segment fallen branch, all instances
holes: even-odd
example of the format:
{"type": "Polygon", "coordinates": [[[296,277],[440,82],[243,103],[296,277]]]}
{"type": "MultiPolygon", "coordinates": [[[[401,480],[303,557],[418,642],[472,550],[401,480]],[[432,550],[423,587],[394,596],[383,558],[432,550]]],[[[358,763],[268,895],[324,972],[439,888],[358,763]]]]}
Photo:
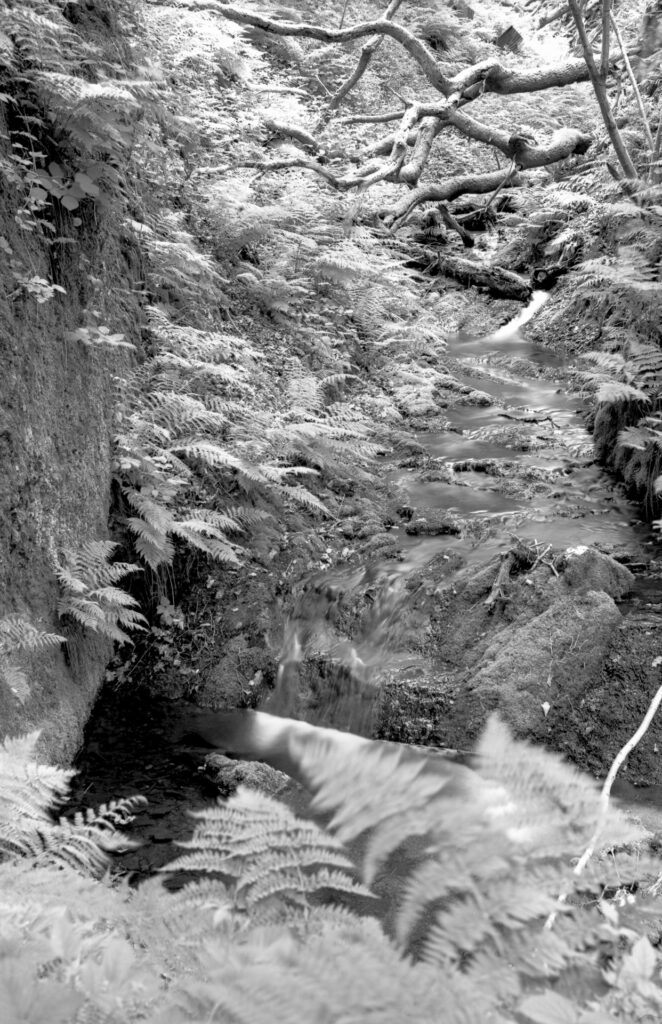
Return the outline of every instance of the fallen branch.
{"type": "Polygon", "coordinates": [[[512,175],[510,168],[507,172],[500,170],[483,174],[457,176],[449,179],[443,184],[426,185],[413,190],[391,208],[380,213],[385,225],[394,231],[403,224],[417,206],[430,202],[450,202],[462,195],[470,193],[481,194],[492,192],[500,185],[504,187],[517,187],[523,182],[518,175],[512,175]]]}
{"type": "Polygon", "coordinates": [[[460,223],[451,213],[446,204],[440,203],[437,208],[441,220],[445,226],[459,234],[465,248],[473,248],[474,244],[474,238],[460,223]]]}
{"type": "Polygon", "coordinates": [[[302,128],[291,126],[273,119],[267,119],[264,123],[265,127],[271,132],[278,136],[283,136],[294,140],[299,143],[304,147],[314,152],[318,152],[321,146],[313,136],[302,128]]]}
{"type": "Polygon", "coordinates": [[[647,731],[662,701],[662,686],[660,686],[655,695],[639,727],[633,735],[623,746],[614,759],[601,791],[599,816],[595,829],[588,846],[574,868],[574,875],[580,875],[593,854],[605,825],[608,813],[611,790],[617,774],[621,766],[631,752],[639,743],[647,731]]]}
{"type": "Polygon", "coordinates": [[[433,87],[447,97],[474,89],[476,96],[485,91],[506,94],[537,91],[589,80],[589,74],[584,59],[571,60],[533,71],[510,71],[493,59],[481,62],[449,78],[442,73],[434,56],[420,39],[403,27],[385,19],[362,23],[346,28],[335,30],[316,25],[281,22],[235,8],[213,0],[191,0],[180,5],[199,10],[210,10],[235,23],[250,25],[276,35],[317,39],[321,41],[342,43],[377,34],[391,37],[411,55],[433,87]]]}
{"type": "Polygon", "coordinates": [[[426,249],[425,254],[431,261],[435,261],[439,273],[461,281],[466,284],[486,288],[495,295],[527,301],[531,294],[531,286],[528,280],[513,272],[498,266],[485,266],[464,258],[453,256],[443,256],[426,249]]]}

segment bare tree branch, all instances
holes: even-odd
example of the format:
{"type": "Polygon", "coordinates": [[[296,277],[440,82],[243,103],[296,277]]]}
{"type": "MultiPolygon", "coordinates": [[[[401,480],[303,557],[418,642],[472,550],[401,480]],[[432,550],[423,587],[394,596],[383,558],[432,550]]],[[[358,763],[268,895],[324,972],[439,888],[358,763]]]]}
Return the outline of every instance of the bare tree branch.
{"type": "Polygon", "coordinates": [[[391,37],[401,44],[411,55],[434,88],[446,95],[453,91],[433,56],[424,43],[405,28],[385,19],[362,23],[346,28],[335,30],[313,25],[279,22],[229,6],[213,0],[203,0],[203,3],[191,5],[199,9],[211,10],[234,23],[251,25],[264,31],[279,35],[317,39],[326,42],[348,42],[365,36],[378,34],[391,37]]]}
{"type": "Polygon", "coordinates": [[[510,167],[507,171],[500,170],[483,174],[455,176],[443,183],[423,186],[411,191],[390,209],[382,212],[383,222],[393,230],[400,226],[417,206],[429,202],[449,202],[467,193],[482,194],[491,192],[501,185],[505,187],[521,185],[522,179],[517,175],[513,175],[510,167]]]}
{"type": "Polygon", "coordinates": [[[354,179],[349,182],[336,175],[322,164],[311,158],[302,154],[298,156],[288,157],[271,161],[261,161],[255,160],[243,162],[242,166],[255,168],[264,173],[297,168],[302,168],[310,170],[324,178],[332,187],[340,191],[345,191],[357,185],[354,179]]]}
{"type": "Polygon", "coordinates": [[[401,110],[387,112],[382,114],[372,114],[354,115],[340,118],[339,123],[348,125],[352,124],[371,123],[385,123],[400,119],[402,112],[401,110]]]}
{"type": "Polygon", "coordinates": [[[451,124],[464,135],[494,147],[516,161],[518,167],[522,169],[545,166],[576,154],[580,155],[585,153],[593,142],[592,137],[576,129],[564,128],[557,131],[546,145],[539,145],[521,135],[508,133],[480,122],[460,111],[448,109],[442,119],[451,124]]]}
{"type": "Polygon", "coordinates": [[[442,119],[432,117],[423,119],[421,126],[413,142],[413,148],[410,160],[403,164],[400,174],[400,180],[411,187],[417,185],[429,157],[434,141],[444,126],[442,119]]]}
{"type": "Polygon", "coordinates": [[[486,61],[466,69],[448,81],[453,91],[461,93],[465,100],[475,98],[485,92],[491,92],[499,94],[511,94],[535,92],[551,88],[560,88],[573,84],[589,80],[589,73],[584,60],[578,59],[539,69],[520,71],[511,71],[495,61],[486,61]]]}
{"type": "Polygon", "coordinates": [[[564,15],[567,9],[566,3],[564,3],[545,16],[539,19],[537,26],[540,30],[541,29],[564,15]]]}
{"type": "Polygon", "coordinates": [[[232,22],[254,26],[277,35],[312,38],[327,42],[347,42],[364,36],[377,34],[389,36],[399,42],[415,60],[432,86],[447,97],[456,92],[463,93],[474,87],[477,95],[482,91],[509,94],[559,87],[589,79],[586,63],[582,59],[566,61],[551,67],[522,72],[510,71],[494,60],[487,60],[464,70],[452,78],[445,76],[440,69],[436,60],[424,43],[405,28],[385,19],[362,23],[340,30],[327,29],[320,26],[279,22],[226,5],[215,0],[201,0],[195,7],[214,11],[232,22]]]}
{"type": "MultiPolygon", "coordinates": [[[[385,38],[383,34],[375,34],[362,48],[359,60],[355,69],[330,100],[328,106],[329,111],[337,109],[343,100],[360,80],[367,69],[374,54],[385,38]]],[[[392,0],[384,14],[384,20],[392,20],[403,0],[392,0]]]]}

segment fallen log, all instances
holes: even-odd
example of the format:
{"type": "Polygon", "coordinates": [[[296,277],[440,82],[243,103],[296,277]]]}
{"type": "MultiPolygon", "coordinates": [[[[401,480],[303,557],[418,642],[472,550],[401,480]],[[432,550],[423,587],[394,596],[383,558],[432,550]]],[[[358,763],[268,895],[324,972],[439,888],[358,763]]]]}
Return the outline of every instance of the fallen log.
{"type": "Polygon", "coordinates": [[[426,247],[419,262],[421,266],[429,267],[429,273],[446,275],[464,283],[489,290],[493,295],[525,301],[529,299],[532,289],[529,280],[516,273],[499,266],[490,266],[479,264],[465,258],[441,254],[426,247]]]}

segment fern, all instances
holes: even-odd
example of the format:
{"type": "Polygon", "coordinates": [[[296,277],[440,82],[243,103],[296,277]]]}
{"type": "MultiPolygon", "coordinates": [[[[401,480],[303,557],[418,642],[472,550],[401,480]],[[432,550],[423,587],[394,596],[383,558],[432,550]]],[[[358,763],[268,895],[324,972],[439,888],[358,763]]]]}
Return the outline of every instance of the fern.
{"type": "Polygon", "coordinates": [[[140,571],[140,567],[131,563],[109,563],[118,544],[108,541],[89,541],[77,551],[65,548],[61,557],[55,564],[55,570],[62,592],[58,605],[58,614],[62,617],[69,616],[85,628],[103,635],[120,643],[130,642],[130,638],[124,629],[143,630],[146,620],[138,610],[138,602],[128,594],[113,585],[129,575],[140,571]]]}
{"type": "MultiPolygon", "coordinates": [[[[323,890],[369,895],[368,891],[356,883],[348,872],[353,866],[338,842],[312,823],[299,820],[279,802],[252,789],[242,788],[229,802],[192,814],[197,823],[191,842],[179,844],[191,851],[163,869],[169,872],[201,872],[225,882],[230,901],[235,911],[247,913],[255,921],[270,919],[293,908],[305,909],[307,895],[323,890]]],[[[193,884],[186,895],[193,906],[208,898],[207,888],[199,892],[193,884]]]]}
{"type": "Polygon", "coordinates": [[[14,739],[6,739],[0,747],[0,853],[6,857],[28,857],[42,864],[64,864],[87,873],[102,875],[108,865],[108,853],[133,845],[118,833],[117,828],[132,820],[134,810],[144,802],[141,797],[132,797],[103,806],[97,811],[88,811],[75,816],[72,823],[61,817],[56,823],[51,816],[51,809],[62,803],[68,794],[73,771],[41,765],[36,762],[35,752],[39,732],[14,739]]]}
{"type": "Polygon", "coordinates": [[[596,396],[598,404],[613,404],[631,402],[649,403],[649,396],[642,390],[626,383],[615,381],[607,381],[600,385],[596,396]]]}
{"type": "Polygon", "coordinates": [[[67,641],[62,635],[43,632],[22,616],[14,615],[0,619],[0,678],[22,704],[31,693],[27,674],[14,663],[14,655],[32,651],[39,652],[67,641]]]}
{"type": "MultiPolygon", "coordinates": [[[[571,853],[588,840],[597,812],[597,795],[593,783],[561,763],[554,755],[513,742],[505,727],[492,722],[477,752],[479,776],[446,764],[443,759],[385,744],[352,756],[338,746],[329,748],[323,736],[319,745],[305,740],[297,750],[306,771],[312,774],[317,810],[333,814],[329,827],[343,841],[352,843],[367,832],[362,855],[363,877],[370,885],[385,869],[387,878],[397,863],[405,873],[402,902],[394,924],[398,941],[431,962],[460,966],[466,954],[495,956],[504,951],[504,970],[509,958],[517,959],[512,945],[527,922],[537,929],[556,904],[557,894],[572,884],[569,868],[571,853]]],[[[553,935],[549,941],[563,961],[574,959],[573,951],[553,935]]],[[[612,823],[612,841],[622,840],[629,832],[617,816],[612,823]]],[[[526,946],[519,947],[519,970],[525,972],[526,946]]]]}
{"type": "Polygon", "coordinates": [[[29,650],[40,651],[53,646],[59,646],[66,639],[58,634],[48,633],[40,630],[26,619],[18,615],[14,615],[0,619],[0,655],[5,655],[15,651],[22,651],[29,650]]]}

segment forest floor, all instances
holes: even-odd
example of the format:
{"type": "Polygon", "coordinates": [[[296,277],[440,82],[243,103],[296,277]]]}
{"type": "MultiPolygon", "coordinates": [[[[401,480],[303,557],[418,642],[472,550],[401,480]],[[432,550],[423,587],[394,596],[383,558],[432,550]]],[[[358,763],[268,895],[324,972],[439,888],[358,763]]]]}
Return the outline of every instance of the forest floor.
{"type": "MultiPolygon", "coordinates": [[[[320,493],[333,513],[326,518],[291,512],[253,538],[244,567],[212,572],[200,558],[180,558],[175,566],[179,592],[173,619],[154,630],[129,663],[115,665],[88,731],[72,803],[100,803],[138,790],[152,801],[135,825],[150,849],[126,855],[126,870],[147,872],[162,861],[159,844],[191,831],[183,810],[210,795],[201,755],[172,746],[180,718],[193,703],[214,707],[258,706],[273,693],[280,658],[287,658],[294,634],[304,647],[294,695],[281,693],[281,710],[327,724],[367,731],[380,737],[462,750],[471,748],[490,710],[498,710],[521,736],[548,743],[599,777],[638,724],[658,682],[655,664],[662,600],[662,559],[657,541],[621,488],[595,461],[577,376],[577,351],[584,340],[568,331],[537,341],[551,306],[557,319],[564,296],[535,293],[529,308],[444,281],[434,286],[412,274],[405,287],[422,308],[428,303],[444,335],[392,355],[358,321],[355,297],[343,289],[298,291],[291,266],[279,269],[278,237],[259,252],[262,281],[272,272],[271,298],[256,302],[257,287],[232,294],[228,326],[260,350],[262,399],[279,406],[285,367],[293,353],[323,376],[329,339],[349,364],[353,405],[369,418],[376,455],[368,466],[344,465],[337,454],[320,493]],[[352,696],[359,687],[372,695],[356,720],[352,696]],[[280,303],[274,300],[277,269],[280,303]]],[[[188,107],[205,142],[205,165],[225,165],[239,134],[253,130],[263,114],[246,105],[245,80],[288,88],[288,73],[208,13],[151,5],[145,19],[150,46],[188,94],[188,107]],[[239,81],[230,82],[219,69],[219,50],[240,53],[239,81]]],[[[311,205],[331,202],[321,186],[297,172],[260,185],[262,202],[278,203],[295,192],[311,205]]],[[[625,778],[644,787],[662,783],[658,752],[662,729],[654,728],[622,772],[625,778]]],[[[171,196],[189,205],[189,221],[197,220],[205,189],[182,157],[178,178],[170,181],[171,196]]],[[[359,230],[365,261],[393,262],[394,240],[359,230]]],[[[273,118],[313,117],[302,99],[273,95],[266,112],[273,118]]],[[[477,256],[488,259],[505,236],[477,238],[477,256]]],[[[648,790],[648,804],[657,805],[657,790],[648,790]]]]}

